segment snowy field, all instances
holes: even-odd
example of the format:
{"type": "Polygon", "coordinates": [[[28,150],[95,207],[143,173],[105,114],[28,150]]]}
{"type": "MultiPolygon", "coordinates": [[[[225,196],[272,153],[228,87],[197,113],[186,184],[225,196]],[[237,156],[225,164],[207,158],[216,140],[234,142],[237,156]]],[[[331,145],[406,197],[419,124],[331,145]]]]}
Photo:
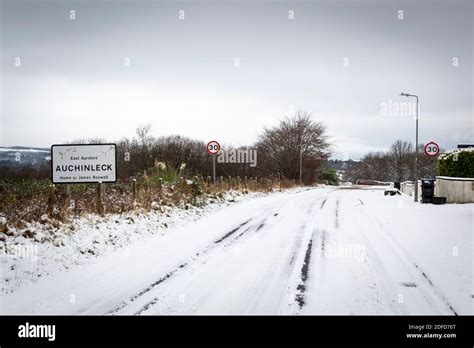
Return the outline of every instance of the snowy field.
{"type": "Polygon", "coordinates": [[[278,192],[267,195],[238,197],[239,202],[228,204],[214,204],[200,209],[162,214],[150,213],[137,218],[127,216],[81,221],[62,245],[46,247],[40,243],[37,260],[2,258],[2,293],[0,301],[0,314],[13,314],[289,314],[473,314],[473,250],[474,204],[436,206],[416,204],[407,196],[383,196],[383,189],[372,188],[361,189],[319,187],[278,192]],[[24,266],[28,261],[34,266],[24,266]]]}

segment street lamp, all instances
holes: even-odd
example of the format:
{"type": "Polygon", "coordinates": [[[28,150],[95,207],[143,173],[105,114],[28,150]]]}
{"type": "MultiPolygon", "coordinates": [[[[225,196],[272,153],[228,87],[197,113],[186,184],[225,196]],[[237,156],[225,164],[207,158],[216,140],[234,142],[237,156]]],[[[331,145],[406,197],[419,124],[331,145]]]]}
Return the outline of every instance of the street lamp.
{"type": "Polygon", "coordinates": [[[400,96],[411,97],[415,97],[416,99],[416,134],[415,155],[415,178],[414,182],[415,186],[414,197],[414,201],[417,202],[418,200],[418,185],[417,181],[418,177],[418,117],[419,103],[419,99],[417,95],[410,94],[406,93],[400,93],[400,96]]]}

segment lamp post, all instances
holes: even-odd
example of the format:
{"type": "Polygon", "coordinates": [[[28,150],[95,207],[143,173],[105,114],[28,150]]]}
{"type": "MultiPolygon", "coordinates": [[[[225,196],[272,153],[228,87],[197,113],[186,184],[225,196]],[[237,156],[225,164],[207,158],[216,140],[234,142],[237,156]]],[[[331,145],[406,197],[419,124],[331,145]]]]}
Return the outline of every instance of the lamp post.
{"type": "Polygon", "coordinates": [[[417,184],[418,176],[418,121],[419,99],[417,95],[410,94],[406,93],[400,93],[400,96],[411,97],[415,97],[416,99],[416,131],[415,152],[415,171],[414,186],[415,184],[414,193],[414,201],[417,202],[418,200],[418,182],[417,184]]]}

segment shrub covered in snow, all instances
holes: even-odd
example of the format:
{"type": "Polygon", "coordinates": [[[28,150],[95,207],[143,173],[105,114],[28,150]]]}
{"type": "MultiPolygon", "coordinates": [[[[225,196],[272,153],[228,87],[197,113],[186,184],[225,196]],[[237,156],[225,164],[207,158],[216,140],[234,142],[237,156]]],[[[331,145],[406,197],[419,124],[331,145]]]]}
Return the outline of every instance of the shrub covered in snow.
{"type": "Polygon", "coordinates": [[[461,177],[470,178],[474,178],[474,148],[467,148],[465,149],[459,149],[449,152],[441,154],[438,159],[438,172],[440,176],[461,177]]]}

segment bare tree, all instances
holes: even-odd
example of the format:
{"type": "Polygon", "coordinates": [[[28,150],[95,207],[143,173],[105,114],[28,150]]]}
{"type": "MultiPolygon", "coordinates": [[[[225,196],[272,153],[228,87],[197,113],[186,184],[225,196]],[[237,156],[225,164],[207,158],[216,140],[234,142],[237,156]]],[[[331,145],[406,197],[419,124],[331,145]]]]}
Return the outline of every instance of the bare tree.
{"type": "Polygon", "coordinates": [[[352,166],[346,171],[345,175],[345,179],[350,181],[355,182],[360,179],[372,180],[389,181],[390,179],[390,157],[386,153],[380,152],[368,153],[361,161],[360,161],[352,166]]]}
{"type": "Polygon", "coordinates": [[[392,172],[390,176],[393,181],[404,181],[412,179],[411,175],[413,171],[412,169],[414,164],[413,155],[413,149],[412,144],[408,141],[399,139],[391,145],[389,154],[391,158],[391,168],[392,172]]]}
{"type": "Polygon", "coordinates": [[[306,183],[314,182],[317,176],[317,171],[321,165],[329,156],[330,145],[327,139],[326,128],[322,123],[311,120],[311,114],[300,110],[291,118],[287,118],[280,122],[278,126],[271,128],[265,128],[256,145],[259,157],[258,168],[259,174],[265,176],[280,173],[288,179],[298,179],[300,171],[300,155],[301,155],[303,166],[303,181],[306,183]]]}
{"type": "MultiPolygon", "coordinates": [[[[412,181],[414,176],[415,154],[412,144],[408,141],[399,139],[392,144],[388,152],[383,152],[369,153],[359,162],[349,168],[345,174],[345,179],[350,181],[355,182],[359,179],[368,179],[386,181],[412,181]]],[[[437,159],[428,157],[423,154],[423,145],[419,145],[419,151],[418,168],[419,176],[429,175],[431,176],[436,175],[436,171],[437,159]]]]}
{"type": "Polygon", "coordinates": [[[150,147],[153,140],[150,134],[151,130],[151,126],[152,125],[148,124],[137,127],[136,132],[138,139],[140,147],[138,153],[137,152],[138,159],[141,163],[143,168],[149,167],[153,164],[153,160],[150,154],[150,147]]]}

